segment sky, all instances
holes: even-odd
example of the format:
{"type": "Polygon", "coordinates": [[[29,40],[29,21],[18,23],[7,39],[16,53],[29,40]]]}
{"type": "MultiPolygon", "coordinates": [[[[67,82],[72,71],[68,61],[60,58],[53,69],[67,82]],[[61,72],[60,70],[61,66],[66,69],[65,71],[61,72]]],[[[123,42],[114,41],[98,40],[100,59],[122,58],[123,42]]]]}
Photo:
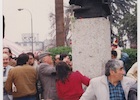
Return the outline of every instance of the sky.
{"type": "MultiPolygon", "coordinates": [[[[20,43],[21,39],[21,34],[24,33],[31,33],[31,16],[29,12],[30,11],[32,15],[33,25],[33,33],[38,33],[39,35],[39,40],[42,41],[47,38],[50,38],[48,34],[50,31],[50,27],[51,23],[48,16],[49,16],[50,13],[55,13],[55,1],[53,0],[3,0],[2,5],[2,13],[5,17],[5,25],[6,23],[5,30],[5,38],[10,41],[14,42],[19,41],[20,43]],[[19,11],[17,10],[20,8],[24,8],[26,10],[19,11]]],[[[67,5],[69,0],[64,0],[64,4],[67,5]]]]}

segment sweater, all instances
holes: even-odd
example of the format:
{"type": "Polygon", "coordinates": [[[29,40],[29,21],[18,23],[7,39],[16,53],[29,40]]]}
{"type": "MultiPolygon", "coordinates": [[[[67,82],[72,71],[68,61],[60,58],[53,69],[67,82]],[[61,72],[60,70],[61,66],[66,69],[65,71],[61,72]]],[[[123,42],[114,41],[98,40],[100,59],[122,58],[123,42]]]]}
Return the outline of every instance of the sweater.
{"type": "Polygon", "coordinates": [[[89,84],[90,79],[85,76],[83,76],[80,72],[76,71],[77,72],[72,72],[69,76],[67,80],[66,79],[65,84],[63,83],[59,80],[56,82],[57,91],[59,99],[60,100],[79,100],[79,99],[84,92],[83,87],[82,89],[82,84],[86,85],[87,87],[89,84]]]}
{"type": "Polygon", "coordinates": [[[12,94],[14,98],[27,96],[30,95],[35,95],[36,93],[36,86],[37,76],[36,71],[32,66],[28,65],[22,65],[24,66],[20,66],[12,68],[9,72],[7,80],[5,86],[5,88],[8,93],[12,93],[12,94]],[[12,83],[14,83],[17,89],[17,92],[13,92],[11,91],[12,89],[12,83]]]}

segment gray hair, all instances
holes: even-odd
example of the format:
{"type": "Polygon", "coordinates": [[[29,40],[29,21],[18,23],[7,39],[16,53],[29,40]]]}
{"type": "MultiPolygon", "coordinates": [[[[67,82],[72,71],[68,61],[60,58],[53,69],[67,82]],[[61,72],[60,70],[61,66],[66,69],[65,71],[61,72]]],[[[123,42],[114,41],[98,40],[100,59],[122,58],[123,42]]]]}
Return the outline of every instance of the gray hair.
{"type": "Polygon", "coordinates": [[[110,75],[110,70],[116,71],[116,69],[117,69],[124,66],[124,65],[123,61],[115,59],[112,59],[108,61],[105,66],[105,75],[108,76],[110,75]]]}
{"type": "Polygon", "coordinates": [[[40,64],[41,63],[45,62],[44,61],[44,57],[52,54],[49,52],[45,52],[43,53],[42,53],[38,56],[40,64]]]}

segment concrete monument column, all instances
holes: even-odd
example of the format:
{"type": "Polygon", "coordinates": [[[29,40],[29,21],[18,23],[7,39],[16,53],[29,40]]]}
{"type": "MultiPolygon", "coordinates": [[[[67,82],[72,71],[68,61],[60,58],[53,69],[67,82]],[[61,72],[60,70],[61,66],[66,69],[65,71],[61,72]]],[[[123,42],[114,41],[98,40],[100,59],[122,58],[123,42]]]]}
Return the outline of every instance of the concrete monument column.
{"type": "Polygon", "coordinates": [[[104,68],[106,62],[111,58],[111,54],[110,49],[111,51],[110,42],[110,24],[109,20],[103,17],[98,18],[82,19],[76,19],[72,26],[72,50],[73,68],[74,70],[78,70],[84,74],[85,75],[91,78],[99,76],[104,74],[105,69],[104,68]]]}

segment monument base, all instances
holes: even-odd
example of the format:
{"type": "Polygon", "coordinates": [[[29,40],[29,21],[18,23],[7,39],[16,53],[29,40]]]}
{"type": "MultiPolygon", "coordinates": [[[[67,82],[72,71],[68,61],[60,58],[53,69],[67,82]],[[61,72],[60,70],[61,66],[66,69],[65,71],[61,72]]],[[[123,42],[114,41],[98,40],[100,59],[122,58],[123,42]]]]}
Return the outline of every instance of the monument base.
{"type": "Polygon", "coordinates": [[[111,51],[110,34],[110,24],[109,20],[103,17],[99,17],[99,18],[79,19],[76,19],[72,26],[72,50],[73,68],[74,70],[78,70],[79,71],[85,75],[91,78],[99,76],[104,74],[105,70],[105,64],[110,58],[111,60],[111,51]]]}

